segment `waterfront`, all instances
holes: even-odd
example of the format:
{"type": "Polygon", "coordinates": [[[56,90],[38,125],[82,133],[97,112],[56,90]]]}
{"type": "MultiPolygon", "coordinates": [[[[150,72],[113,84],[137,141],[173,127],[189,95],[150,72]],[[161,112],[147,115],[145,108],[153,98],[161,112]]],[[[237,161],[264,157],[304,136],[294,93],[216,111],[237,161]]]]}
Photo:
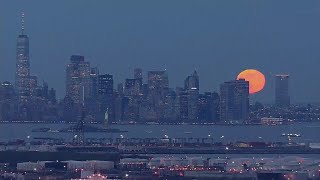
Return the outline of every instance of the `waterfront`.
{"type": "MultiPolygon", "coordinates": [[[[270,126],[260,125],[245,125],[237,126],[215,125],[140,125],[136,124],[124,125],[111,125],[110,128],[119,129],[119,133],[108,133],[104,132],[90,133],[85,133],[86,145],[77,145],[70,142],[74,133],[58,132],[58,130],[67,128],[73,124],[60,124],[2,123],[0,127],[2,144],[0,154],[3,167],[0,171],[0,176],[18,179],[18,176],[25,179],[44,178],[48,176],[61,177],[65,179],[80,178],[85,178],[89,179],[94,176],[103,177],[107,176],[116,179],[130,178],[135,179],[191,179],[195,178],[202,179],[219,179],[223,178],[259,180],[268,177],[276,178],[285,177],[300,179],[319,179],[320,148],[310,148],[308,142],[319,142],[319,123],[303,123],[287,125],[270,126]],[[40,143],[36,141],[50,140],[60,138],[69,143],[55,144],[40,143]],[[287,137],[281,134],[300,134],[289,143],[287,137]],[[50,128],[50,132],[31,132],[35,129],[50,128]],[[16,141],[18,138],[25,141],[16,141]],[[15,142],[5,142],[10,140],[15,142]]],[[[101,125],[90,125],[100,127],[101,125]]]]}
{"type": "MultiPolygon", "coordinates": [[[[301,137],[292,139],[296,142],[320,142],[320,135],[319,131],[320,127],[320,123],[298,123],[287,125],[271,126],[257,125],[235,126],[213,125],[140,125],[136,124],[126,125],[111,125],[110,128],[115,128],[129,132],[123,133],[87,133],[84,135],[88,138],[118,138],[122,137],[129,138],[143,138],[147,137],[152,138],[161,138],[167,136],[171,138],[187,138],[191,137],[196,138],[204,138],[208,137],[212,138],[217,142],[253,141],[280,142],[287,142],[287,138],[282,136],[283,133],[294,133],[301,134],[301,137]]],[[[4,141],[20,139],[25,140],[31,139],[35,137],[40,137],[63,138],[67,140],[71,140],[73,134],[69,133],[53,133],[31,132],[33,129],[46,127],[55,130],[63,129],[72,125],[69,124],[48,124],[14,123],[2,123],[0,126],[0,141],[4,141]]],[[[96,127],[100,125],[92,125],[96,127]]]]}

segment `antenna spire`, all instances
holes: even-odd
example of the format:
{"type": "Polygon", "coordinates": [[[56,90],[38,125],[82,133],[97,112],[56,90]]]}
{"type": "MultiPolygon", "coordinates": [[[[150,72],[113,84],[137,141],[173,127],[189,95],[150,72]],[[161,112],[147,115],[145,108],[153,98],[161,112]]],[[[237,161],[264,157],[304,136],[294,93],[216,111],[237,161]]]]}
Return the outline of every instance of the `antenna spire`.
{"type": "Polygon", "coordinates": [[[25,26],[25,19],[24,21],[25,15],[23,11],[21,14],[21,30],[22,36],[24,34],[25,26]]]}

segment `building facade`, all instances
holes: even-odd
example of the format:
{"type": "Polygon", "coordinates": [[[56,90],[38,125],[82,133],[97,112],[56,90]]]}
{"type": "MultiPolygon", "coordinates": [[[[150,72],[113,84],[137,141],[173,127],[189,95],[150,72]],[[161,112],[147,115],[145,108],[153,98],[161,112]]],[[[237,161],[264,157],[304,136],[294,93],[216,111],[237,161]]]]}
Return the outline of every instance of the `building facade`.
{"type": "Polygon", "coordinates": [[[196,71],[194,71],[192,75],[188,76],[185,81],[185,89],[188,95],[188,122],[197,122],[198,118],[198,107],[199,89],[199,77],[196,71]]]}
{"type": "Polygon", "coordinates": [[[9,122],[15,120],[17,120],[18,116],[18,100],[15,92],[14,87],[10,82],[6,81],[0,84],[0,121],[5,121],[9,122]]]}
{"type": "Polygon", "coordinates": [[[221,83],[220,90],[220,120],[224,123],[243,123],[247,121],[248,120],[249,108],[249,82],[244,80],[245,79],[241,79],[239,80],[229,81],[222,84],[221,83]]]}
{"type": "Polygon", "coordinates": [[[90,71],[91,73],[90,63],[85,61],[84,56],[76,55],[72,55],[70,59],[70,63],[66,65],[66,95],[70,97],[75,104],[81,107],[90,96],[90,71]]]}
{"type": "Polygon", "coordinates": [[[169,84],[168,75],[166,71],[149,71],[148,74],[148,89],[147,104],[149,105],[148,110],[149,111],[147,116],[149,120],[150,119],[157,121],[162,121],[164,118],[165,98],[169,91],[169,84]]]}
{"type": "Polygon", "coordinates": [[[107,74],[102,74],[104,75],[99,75],[98,82],[98,106],[97,121],[99,121],[99,122],[104,120],[106,114],[108,114],[108,120],[113,121],[114,119],[114,112],[113,93],[114,95],[113,89],[114,83],[113,79],[113,75],[107,74]]]}
{"type": "Polygon", "coordinates": [[[26,103],[28,100],[30,96],[30,69],[29,48],[29,40],[28,36],[24,34],[24,29],[22,29],[22,33],[18,36],[17,40],[16,59],[16,63],[15,84],[15,88],[17,92],[18,98],[20,103],[26,103]]]}
{"type": "Polygon", "coordinates": [[[198,105],[198,118],[199,122],[206,123],[217,123],[219,120],[219,110],[220,112],[219,105],[219,100],[220,102],[219,94],[215,92],[211,93],[212,92],[205,92],[204,94],[200,94],[199,96],[198,105]]]}
{"type": "Polygon", "coordinates": [[[289,87],[289,75],[276,75],[275,78],[275,105],[278,107],[289,107],[290,105],[289,87]]]}

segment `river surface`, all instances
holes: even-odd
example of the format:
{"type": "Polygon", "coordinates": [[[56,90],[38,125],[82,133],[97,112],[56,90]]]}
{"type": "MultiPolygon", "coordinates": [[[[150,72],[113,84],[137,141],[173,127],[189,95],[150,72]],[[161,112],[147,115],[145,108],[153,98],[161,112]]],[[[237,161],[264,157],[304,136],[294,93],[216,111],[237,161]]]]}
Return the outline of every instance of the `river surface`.
{"type": "MultiPolygon", "coordinates": [[[[236,126],[212,125],[111,125],[110,128],[115,128],[127,131],[129,131],[125,133],[87,133],[84,135],[88,138],[120,138],[121,136],[127,138],[161,138],[165,137],[174,138],[205,138],[209,137],[214,139],[217,142],[251,141],[283,142],[287,142],[287,138],[281,135],[284,133],[295,133],[302,135],[298,138],[294,138],[294,141],[299,142],[320,142],[320,122],[318,123],[298,123],[289,125],[269,126],[258,125],[236,126]]],[[[46,127],[55,130],[66,128],[70,126],[69,124],[46,124],[24,123],[0,123],[0,141],[5,141],[19,139],[27,140],[28,138],[41,137],[63,138],[67,140],[71,140],[73,135],[70,133],[40,133],[31,132],[33,129],[46,127]]],[[[93,126],[99,126],[98,124],[93,126]]]]}

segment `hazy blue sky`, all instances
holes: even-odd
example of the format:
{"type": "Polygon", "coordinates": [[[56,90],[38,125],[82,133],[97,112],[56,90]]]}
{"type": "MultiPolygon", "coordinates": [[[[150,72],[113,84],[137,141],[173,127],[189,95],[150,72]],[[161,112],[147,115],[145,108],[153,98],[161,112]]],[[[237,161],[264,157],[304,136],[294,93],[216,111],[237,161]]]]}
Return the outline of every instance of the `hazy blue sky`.
{"type": "Polygon", "coordinates": [[[252,97],[254,100],[273,101],[273,93],[274,83],[273,74],[282,73],[289,73],[291,77],[291,95],[294,102],[320,101],[320,1],[316,0],[303,1],[299,0],[289,0],[285,1],[273,0],[192,0],[160,0],[156,1],[150,0],[110,1],[104,0],[2,0],[0,6],[0,81],[8,80],[13,82],[15,67],[15,48],[16,38],[20,30],[20,14],[23,10],[26,15],[26,33],[30,36],[31,72],[44,80],[57,89],[59,97],[64,96],[65,80],[65,67],[71,54],[82,54],[94,66],[99,66],[100,72],[113,74],[117,83],[132,75],[133,67],[141,67],[144,71],[167,69],[171,87],[181,86],[186,76],[196,69],[200,77],[201,91],[218,91],[220,83],[224,81],[234,79],[239,72],[247,68],[254,68],[263,72],[267,77],[267,88],[259,94],[252,97]]]}

